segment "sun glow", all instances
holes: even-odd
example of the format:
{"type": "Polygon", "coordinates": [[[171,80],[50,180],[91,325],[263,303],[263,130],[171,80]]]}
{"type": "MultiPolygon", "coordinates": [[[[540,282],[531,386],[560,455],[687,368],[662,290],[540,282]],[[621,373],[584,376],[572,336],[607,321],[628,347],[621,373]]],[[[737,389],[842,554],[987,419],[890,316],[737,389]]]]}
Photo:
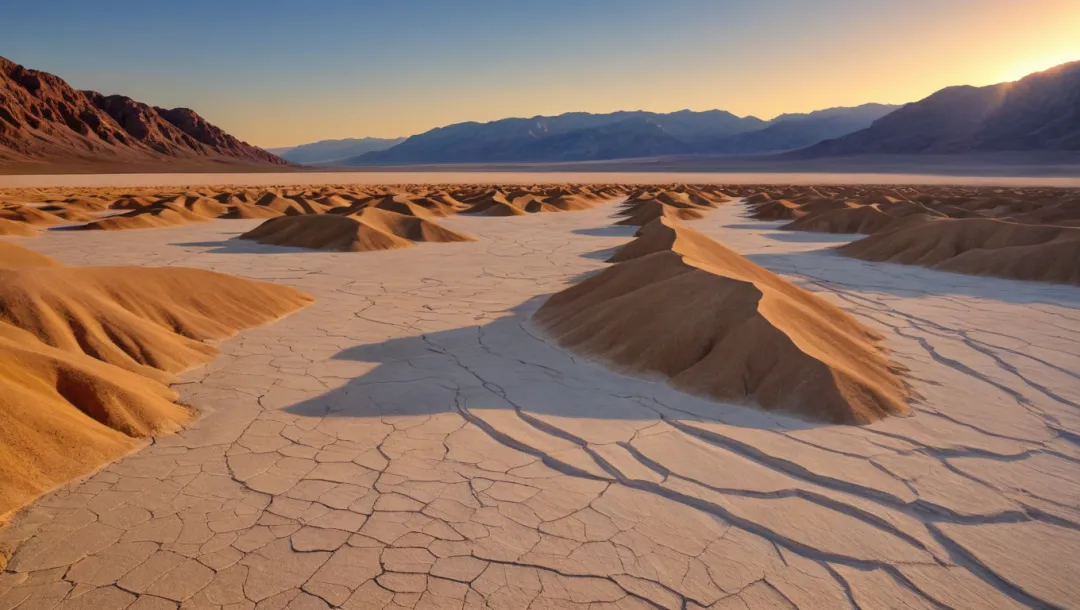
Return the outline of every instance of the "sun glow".
{"type": "Polygon", "coordinates": [[[1080,60],[1080,44],[1075,48],[1058,50],[1054,52],[1026,58],[1010,63],[1001,74],[1002,81],[1009,82],[1018,80],[1030,74],[1046,70],[1068,62],[1080,60]]]}

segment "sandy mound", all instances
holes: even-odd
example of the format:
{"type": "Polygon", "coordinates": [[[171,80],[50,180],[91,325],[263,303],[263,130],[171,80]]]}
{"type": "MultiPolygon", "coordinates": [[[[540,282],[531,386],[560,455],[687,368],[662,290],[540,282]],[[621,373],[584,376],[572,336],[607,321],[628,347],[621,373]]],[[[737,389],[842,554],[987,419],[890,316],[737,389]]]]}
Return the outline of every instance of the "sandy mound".
{"type": "Polygon", "coordinates": [[[14,236],[27,237],[39,235],[39,231],[33,226],[23,222],[19,222],[6,219],[0,218],[0,236],[14,236]]]}
{"type": "Polygon", "coordinates": [[[626,206],[618,215],[626,217],[615,223],[616,225],[631,226],[643,226],[661,218],[676,220],[691,220],[703,218],[703,214],[693,207],[677,207],[664,203],[657,199],[651,198],[634,202],[626,206]]]}
{"type": "Polygon", "coordinates": [[[74,223],[89,222],[97,220],[100,217],[96,214],[80,208],[69,208],[53,212],[53,214],[69,223],[74,223]]]}
{"type": "Polygon", "coordinates": [[[200,197],[191,201],[184,202],[183,207],[193,213],[206,218],[217,218],[222,216],[230,211],[229,207],[212,199],[200,197]]]}
{"type": "Polygon", "coordinates": [[[877,234],[838,248],[842,254],[870,261],[918,265],[952,272],[1027,280],[1080,284],[1080,228],[1045,225],[1027,225],[991,219],[964,219],[960,220],[939,220],[908,226],[877,234]]]}
{"type": "Polygon", "coordinates": [[[82,230],[131,230],[180,226],[197,222],[204,222],[210,219],[195,213],[177,203],[167,203],[160,207],[146,208],[127,213],[98,220],[81,226],[82,230]]]}
{"type": "Polygon", "coordinates": [[[174,431],[191,419],[191,412],[173,402],[177,397],[168,387],[149,378],[123,370],[81,354],[70,353],[44,344],[33,335],[0,321],[0,438],[0,520],[8,513],[59,484],[84,474],[135,449],[140,444],[136,439],[174,431]]]}
{"type": "Polygon", "coordinates": [[[240,202],[231,206],[230,211],[223,215],[222,218],[231,219],[263,219],[279,217],[284,215],[283,212],[278,211],[268,207],[263,207],[248,203],[240,202]]]}
{"type": "Polygon", "coordinates": [[[462,200],[472,205],[460,212],[463,214],[473,214],[477,215],[502,217],[509,216],[520,216],[528,214],[526,210],[512,204],[502,192],[496,192],[479,198],[469,198],[462,200]]]}
{"type": "Polygon", "coordinates": [[[45,226],[65,224],[65,220],[55,215],[30,206],[19,205],[5,208],[0,208],[0,219],[2,219],[34,225],[45,226]]]}
{"type": "Polygon", "coordinates": [[[401,195],[387,196],[369,202],[366,207],[411,216],[423,218],[438,216],[444,216],[449,213],[442,204],[432,201],[421,202],[412,198],[401,195]]]}
{"type": "Polygon", "coordinates": [[[454,232],[426,219],[373,208],[367,208],[356,214],[344,216],[330,214],[324,215],[288,216],[272,219],[239,237],[267,244],[349,252],[364,252],[411,247],[415,241],[436,242],[449,242],[472,241],[468,237],[454,232]]]}
{"type": "Polygon", "coordinates": [[[0,242],[0,398],[0,517],[54,486],[88,472],[138,447],[142,438],[176,430],[193,416],[189,410],[174,403],[176,396],[165,384],[174,373],[208,361],[218,352],[215,347],[201,341],[223,339],[249,327],[265,323],[307,305],[313,299],[295,289],[195,269],[124,267],[64,267],[52,259],[0,242]]]}
{"type": "Polygon", "coordinates": [[[217,353],[217,349],[204,341],[228,338],[243,328],[261,325],[308,304],[312,298],[292,288],[248,280],[202,270],[184,268],[102,267],[54,267],[0,270],[0,321],[22,328],[49,345],[71,353],[80,353],[158,380],[168,380],[171,375],[207,361],[217,353]]]}
{"type": "Polygon", "coordinates": [[[766,221],[793,220],[799,215],[799,204],[792,201],[780,199],[782,200],[769,200],[749,206],[749,217],[756,219],[766,221]]]}
{"type": "Polygon", "coordinates": [[[847,207],[829,210],[804,216],[779,228],[786,230],[791,230],[849,234],[871,234],[886,229],[898,219],[885,213],[873,205],[866,205],[851,208],[847,207]]]}
{"type": "Polygon", "coordinates": [[[0,270],[5,269],[33,268],[42,267],[52,267],[61,266],[61,263],[51,258],[20,246],[8,242],[0,241],[0,270]]]}
{"type": "Polygon", "coordinates": [[[748,402],[812,419],[845,424],[866,424],[890,415],[910,414],[907,389],[877,344],[878,337],[836,307],[795,286],[702,235],[669,221],[656,221],[641,231],[637,245],[628,244],[615,255],[621,262],[553,296],[537,311],[536,320],[566,348],[608,361],[625,370],[657,374],[669,379],[673,386],[692,393],[732,402],[748,402]]]}

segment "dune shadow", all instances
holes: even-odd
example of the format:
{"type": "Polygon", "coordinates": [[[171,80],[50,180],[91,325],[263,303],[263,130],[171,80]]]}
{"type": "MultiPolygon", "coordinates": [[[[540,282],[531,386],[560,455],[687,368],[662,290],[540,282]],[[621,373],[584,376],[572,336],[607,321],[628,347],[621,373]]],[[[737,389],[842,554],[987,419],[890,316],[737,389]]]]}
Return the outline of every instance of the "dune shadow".
{"type": "Polygon", "coordinates": [[[581,257],[593,260],[597,260],[607,262],[614,254],[619,247],[612,247],[599,250],[592,252],[582,254],[581,257]]]}
{"type": "Polygon", "coordinates": [[[624,226],[612,226],[593,228],[575,229],[570,232],[574,234],[601,237],[632,237],[640,227],[624,226]]]}
{"type": "Polygon", "coordinates": [[[302,248],[261,244],[255,241],[232,238],[224,240],[197,242],[181,242],[168,244],[179,247],[192,247],[207,248],[206,253],[221,254],[273,254],[321,252],[321,251],[302,248]]]}
{"type": "Polygon", "coordinates": [[[753,230],[757,231],[766,230],[775,230],[781,226],[788,223],[790,221],[759,221],[755,222],[736,224],[722,225],[722,228],[738,230],[753,230]]]}
{"type": "Polygon", "coordinates": [[[355,366],[360,373],[337,388],[284,408],[289,414],[312,417],[373,418],[458,413],[467,419],[505,416],[490,413],[493,409],[519,414],[526,424],[555,425],[570,429],[594,425],[594,420],[649,421],[665,416],[687,421],[710,421],[762,429],[798,429],[831,425],[794,419],[752,408],[718,402],[685,394],[662,382],[626,376],[596,363],[586,362],[549,342],[528,321],[545,298],[539,296],[513,309],[508,315],[484,325],[457,328],[348,347],[335,354],[328,364],[339,375],[355,366]]]}
{"type": "Polygon", "coordinates": [[[866,236],[855,234],[840,234],[816,232],[798,231],[784,231],[780,232],[771,232],[763,234],[764,237],[771,240],[790,243],[847,243],[866,236]]]}

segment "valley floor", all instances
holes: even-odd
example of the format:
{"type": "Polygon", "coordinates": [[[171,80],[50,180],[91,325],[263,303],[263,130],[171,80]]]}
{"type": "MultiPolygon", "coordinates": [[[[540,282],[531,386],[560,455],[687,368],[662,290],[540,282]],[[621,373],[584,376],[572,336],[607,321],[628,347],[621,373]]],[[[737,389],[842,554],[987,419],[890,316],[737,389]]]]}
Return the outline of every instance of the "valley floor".
{"type": "Polygon", "coordinates": [[[259,221],[218,221],[172,229],[114,232],[53,232],[18,242],[69,264],[184,265],[288,284],[318,297],[308,309],[224,343],[222,357],[181,379],[181,398],[204,413],[192,426],[36,502],[0,533],[0,543],[16,550],[0,581],[0,610],[23,608],[416,608],[950,608],[1077,607],[1080,599],[1080,290],[1074,287],[971,277],[843,258],[824,250],[850,237],[776,231],[774,224],[744,220],[739,205],[725,205],[691,226],[845,309],[881,333],[920,397],[915,416],[862,427],[826,426],[691,397],[660,383],[622,376],[553,347],[528,322],[541,301],[581,274],[601,268],[610,249],[627,241],[634,229],[612,226],[610,205],[584,212],[508,218],[451,217],[439,222],[478,241],[363,254],[302,251],[230,240],[259,221]]]}

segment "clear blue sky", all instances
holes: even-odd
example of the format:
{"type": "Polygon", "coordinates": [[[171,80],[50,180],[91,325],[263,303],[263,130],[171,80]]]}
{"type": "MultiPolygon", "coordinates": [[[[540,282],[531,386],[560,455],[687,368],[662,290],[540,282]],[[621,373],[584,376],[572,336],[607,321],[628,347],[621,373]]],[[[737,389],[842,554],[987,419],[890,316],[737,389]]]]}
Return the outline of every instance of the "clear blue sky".
{"type": "Polygon", "coordinates": [[[777,114],[874,101],[906,103],[950,84],[986,84],[1080,57],[1080,0],[442,0],[310,0],[122,1],[112,0],[13,0],[4,8],[5,24],[0,54],[30,67],[55,73],[80,88],[123,94],[157,105],[191,107],[230,132],[262,146],[280,146],[338,137],[407,135],[452,122],[574,111],[721,109],[768,118],[777,114]]]}

